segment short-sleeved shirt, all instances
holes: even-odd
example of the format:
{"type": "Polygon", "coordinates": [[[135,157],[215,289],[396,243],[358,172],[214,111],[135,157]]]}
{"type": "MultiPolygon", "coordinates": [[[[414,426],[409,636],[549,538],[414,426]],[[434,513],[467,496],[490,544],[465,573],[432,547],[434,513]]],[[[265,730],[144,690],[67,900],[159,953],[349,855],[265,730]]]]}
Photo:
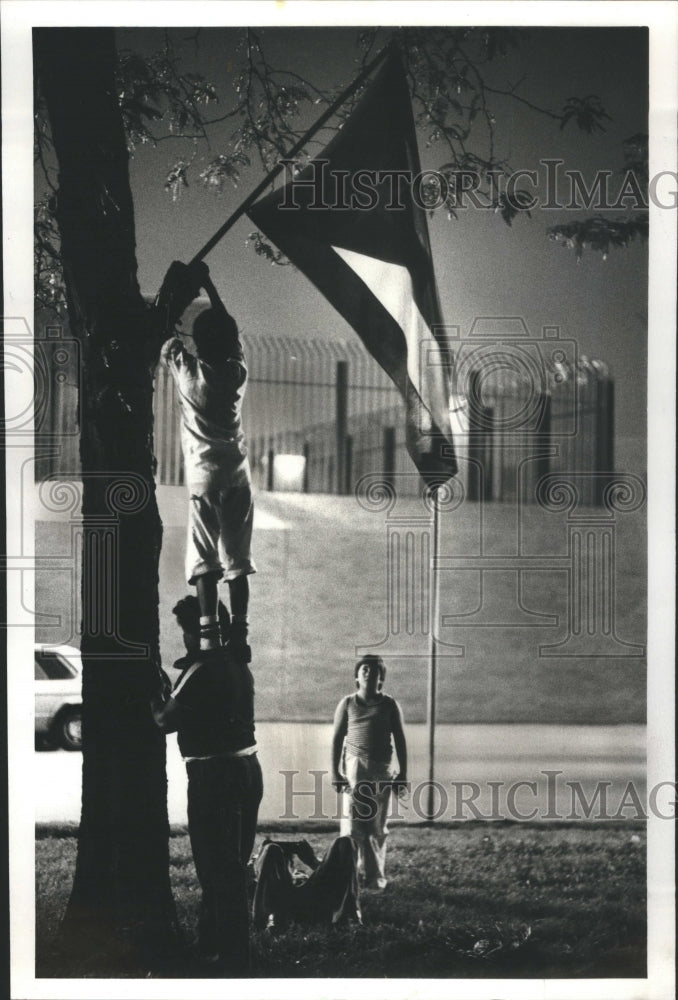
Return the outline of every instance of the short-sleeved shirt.
{"type": "Polygon", "coordinates": [[[254,683],[252,674],[247,665],[238,661],[224,649],[216,655],[203,656],[185,666],[174,687],[172,696],[179,707],[178,727],[177,732],[179,748],[184,759],[202,758],[236,753],[255,747],[254,700],[254,683]]]}
{"type": "Polygon", "coordinates": [[[373,704],[367,704],[355,693],[345,699],[347,718],[347,730],[344,741],[345,750],[349,753],[381,763],[390,763],[393,755],[392,733],[397,720],[399,710],[395,699],[383,694],[373,704]]]}
{"type": "Polygon", "coordinates": [[[181,434],[187,484],[190,492],[201,493],[212,487],[219,488],[247,485],[251,482],[244,435],[241,424],[241,408],[247,380],[247,369],[243,358],[232,356],[215,363],[196,358],[184,346],[179,338],[174,337],[165,342],[161,351],[161,358],[173,376],[178,392],[181,415],[181,434]]]}

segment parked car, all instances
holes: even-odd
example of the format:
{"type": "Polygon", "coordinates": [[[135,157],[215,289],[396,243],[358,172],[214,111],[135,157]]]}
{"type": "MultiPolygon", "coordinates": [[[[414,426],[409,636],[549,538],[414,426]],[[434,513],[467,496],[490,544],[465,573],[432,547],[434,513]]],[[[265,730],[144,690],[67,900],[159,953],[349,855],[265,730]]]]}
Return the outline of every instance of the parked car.
{"type": "Polygon", "coordinates": [[[35,735],[52,746],[60,746],[67,750],[80,750],[82,746],[82,735],[81,654],[75,647],[64,645],[49,647],[37,644],[35,648],[35,735]]]}

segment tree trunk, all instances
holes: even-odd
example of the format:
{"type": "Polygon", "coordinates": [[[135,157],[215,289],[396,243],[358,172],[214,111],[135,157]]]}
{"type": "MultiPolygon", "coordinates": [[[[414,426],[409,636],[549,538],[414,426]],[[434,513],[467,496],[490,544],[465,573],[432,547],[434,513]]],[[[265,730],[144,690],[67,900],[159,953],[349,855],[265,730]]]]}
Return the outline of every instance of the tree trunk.
{"type": "Polygon", "coordinates": [[[83,656],[83,767],[82,808],[75,879],[62,930],[61,943],[75,948],[83,974],[143,973],[158,958],[158,946],[176,947],[176,918],[170,886],[164,737],[153,724],[148,700],[159,678],[158,564],[163,532],[155,497],[152,400],[155,341],[151,316],[141,297],[136,275],[134,220],[127,151],[114,80],[115,48],[113,29],[37,29],[34,36],[36,69],[48,112],[59,171],[57,209],[71,329],[82,343],[80,448],[83,488],[82,652],[83,656]]]}

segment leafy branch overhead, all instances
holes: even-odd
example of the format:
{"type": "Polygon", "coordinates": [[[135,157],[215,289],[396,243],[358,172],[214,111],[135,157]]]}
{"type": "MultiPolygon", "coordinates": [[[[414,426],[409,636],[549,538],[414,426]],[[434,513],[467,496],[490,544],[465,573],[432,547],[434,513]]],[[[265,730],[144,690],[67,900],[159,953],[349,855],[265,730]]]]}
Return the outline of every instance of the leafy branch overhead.
{"type": "Polygon", "coordinates": [[[574,251],[579,260],[587,248],[601,253],[605,260],[612,249],[621,249],[627,247],[635,238],[648,239],[649,221],[647,213],[638,212],[624,219],[611,219],[598,215],[568,224],[553,227],[549,231],[549,237],[554,241],[574,251]]]}
{"type": "Polygon", "coordinates": [[[642,207],[619,216],[603,216],[599,214],[583,219],[552,227],[548,230],[549,238],[575,252],[578,262],[586,249],[600,252],[605,260],[612,249],[624,249],[637,238],[647,240],[649,230],[649,215],[646,196],[649,178],[648,135],[643,133],[628,138],[623,144],[624,167],[619,173],[628,178],[633,178],[633,185],[629,192],[633,205],[642,207]]]}
{"type": "Polygon", "coordinates": [[[128,50],[119,52],[116,80],[118,91],[118,99],[122,114],[130,153],[140,144],[155,143],[171,135],[207,139],[204,108],[218,101],[218,94],[214,85],[206,81],[201,74],[183,73],[167,33],[165,48],[147,58],[128,50]],[[159,134],[156,126],[161,122],[165,130],[159,134]]]}
{"type": "Polygon", "coordinates": [[[580,129],[590,134],[605,131],[603,121],[611,121],[610,116],[606,114],[598,95],[589,95],[583,98],[570,97],[566,103],[561,116],[561,131],[569,122],[574,120],[580,129]]]}
{"type": "MultiPolygon", "coordinates": [[[[186,33],[164,31],[162,47],[148,56],[128,49],[119,52],[116,78],[117,94],[131,156],[140,147],[178,140],[189,141],[189,153],[182,152],[161,181],[174,201],[194,181],[217,195],[239,184],[243,170],[257,166],[266,173],[305,133],[311,124],[386,43],[393,32],[372,28],[357,33],[354,60],[335,89],[325,89],[290,66],[278,65],[266,51],[266,30],[242,29],[232,52],[231,92],[223,95],[202,73],[185,71],[178,46],[186,42],[186,33]]],[[[564,128],[576,127],[588,134],[603,131],[609,118],[598,95],[571,96],[560,109],[535,104],[522,95],[521,82],[501,83],[510,71],[510,55],[518,51],[527,35],[524,30],[501,28],[407,28],[395,29],[409,84],[416,124],[427,149],[441,148],[439,172],[445,182],[444,202],[434,190],[431,204],[454,220],[459,206],[459,176],[470,173],[477,179],[478,191],[509,226],[518,215],[529,215],[533,201],[525,190],[506,193],[502,184],[511,176],[511,165],[498,148],[497,126],[511,102],[524,107],[536,116],[564,128]]],[[[58,194],[54,158],[42,97],[36,87],[35,159],[52,194],[36,205],[35,275],[37,296],[42,303],[63,308],[58,235],[52,217],[58,194]]],[[[605,253],[613,246],[622,246],[648,230],[641,217],[615,221],[595,218],[551,229],[551,237],[580,253],[585,245],[605,253]]],[[[327,126],[297,158],[300,168],[342,125],[363,93],[359,89],[340,111],[333,126],[327,126]]],[[[625,152],[641,183],[647,184],[647,152],[634,136],[625,152]]],[[[283,257],[258,234],[251,234],[255,251],[273,263],[283,263],[283,257]]],[[[199,30],[192,39],[199,57],[201,39],[199,30]]]]}
{"type": "Polygon", "coordinates": [[[256,254],[273,265],[288,265],[291,263],[285,255],[270,245],[262,234],[258,230],[249,234],[246,245],[251,243],[256,254]]]}

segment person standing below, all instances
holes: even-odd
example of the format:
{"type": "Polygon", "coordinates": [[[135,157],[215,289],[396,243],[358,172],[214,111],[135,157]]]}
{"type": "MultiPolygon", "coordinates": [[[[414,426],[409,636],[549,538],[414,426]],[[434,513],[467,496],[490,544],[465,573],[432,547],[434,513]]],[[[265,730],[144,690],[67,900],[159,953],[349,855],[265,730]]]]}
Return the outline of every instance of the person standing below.
{"type": "Polygon", "coordinates": [[[405,790],[407,779],[407,749],[401,709],[396,700],[382,692],[386,669],[382,659],[374,654],[360,659],[353,670],[358,691],[342,699],[335,712],[332,746],[332,782],[337,791],[349,791],[350,797],[348,817],[342,817],[340,834],[350,836],[357,842],[359,853],[359,867],[363,873],[368,887],[382,889],[386,886],[385,869],[388,807],[392,788],[399,794],[405,790]],[[394,770],[393,751],[398,761],[398,770],[394,770]]]}
{"type": "Polygon", "coordinates": [[[156,303],[160,315],[175,315],[204,288],[211,305],[197,316],[192,331],[196,355],[189,352],[178,336],[172,336],[162,345],[161,356],[177,386],[181,418],[181,436],[189,503],[186,572],[188,583],[196,587],[200,608],[200,649],[218,648],[221,644],[217,612],[217,582],[224,576],[229,586],[231,625],[229,645],[233,654],[246,663],[251,659],[248,637],[249,575],[257,571],[251,557],[253,506],[250,469],[240,415],[247,379],[247,370],[237,325],[223,304],[203,262],[188,266],[174,261],[165,278],[156,303]]]}
{"type": "MultiPolygon", "coordinates": [[[[197,651],[201,619],[195,596],[190,596],[178,602],[174,609],[188,654],[174,665],[183,669],[172,690],[165,674],[165,687],[150,704],[155,722],[166,733],[177,731],[179,748],[186,765],[188,780],[188,823],[193,857],[202,892],[198,929],[198,952],[213,975],[228,977],[247,976],[251,973],[247,866],[254,846],[259,805],[263,794],[262,774],[256,751],[253,677],[247,665],[233,657],[227,648],[197,651]]],[[[223,627],[227,628],[225,608],[219,601],[223,627]]]]}

